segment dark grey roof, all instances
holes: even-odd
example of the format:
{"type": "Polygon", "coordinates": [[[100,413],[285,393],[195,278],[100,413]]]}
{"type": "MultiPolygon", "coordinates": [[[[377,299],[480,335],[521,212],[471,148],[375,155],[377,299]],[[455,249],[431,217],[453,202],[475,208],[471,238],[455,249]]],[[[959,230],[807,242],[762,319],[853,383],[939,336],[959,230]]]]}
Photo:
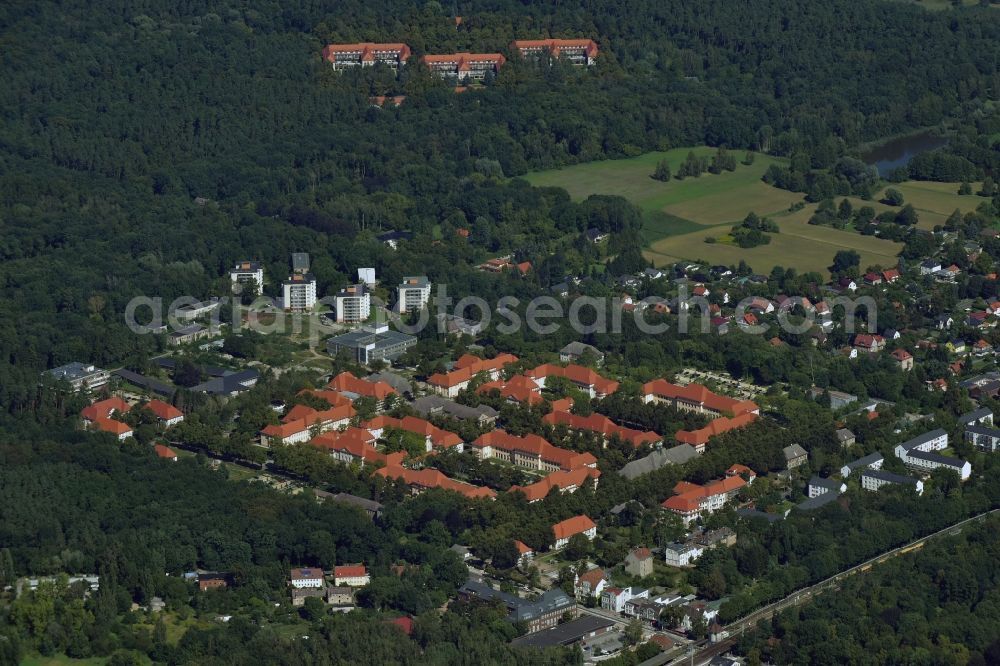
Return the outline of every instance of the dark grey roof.
{"type": "Polygon", "coordinates": [[[440,396],[433,395],[420,397],[412,403],[412,407],[423,417],[433,413],[443,413],[461,420],[478,420],[482,418],[493,419],[498,418],[498,412],[488,405],[481,405],[477,407],[466,406],[440,396]]]}
{"type": "Polygon", "coordinates": [[[947,433],[944,429],[936,429],[934,430],[923,434],[913,438],[901,444],[904,450],[909,452],[911,450],[917,447],[941,436],[947,433]]]}
{"type": "Polygon", "coordinates": [[[847,464],[844,466],[851,470],[863,467],[867,467],[873,464],[885,460],[881,453],[875,452],[847,464]]]}
{"type": "Polygon", "coordinates": [[[917,450],[912,450],[907,452],[908,457],[915,458],[955,468],[962,468],[966,463],[966,461],[956,458],[941,455],[936,453],[917,450]]]}
{"type": "Polygon", "coordinates": [[[367,381],[374,383],[381,381],[388,384],[400,394],[408,393],[412,394],[412,385],[406,378],[398,374],[386,371],[374,373],[364,378],[367,381]]]}
{"type": "Polygon", "coordinates": [[[836,434],[838,441],[842,442],[850,439],[854,439],[855,437],[854,433],[850,430],[846,428],[837,429],[836,434]]]}
{"type": "Polygon", "coordinates": [[[758,518],[763,519],[771,523],[784,519],[783,515],[769,513],[755,509],[751,509],[741,508],[736,511],[737,515],[743,518],[751,519],[758,518]]]}
{"type": "Polygon", "coordinates": [[[380,234],[376,236],[377,240],[383,242],[403,240],[408,240],[413,238],[413,232],[409,231],[391,231],[380,234]]]}
{"type": "Polygon", "coordinates": [[[78,380],[96,373],[104,372],[104,370],[92,364],[77,362],[72,362],[61,366],[47,370],[43,373],[48,375],[56,379],[78,380]]]}
{"type": "Polygon", "coordinates": [[[797,508],[804,511],[814,510],[831,503],[835,501],[839,496],[837,492],[827,492],[815,497],[807,499],[797,505],[797,508]]]}
{"type": "Polygon", "coordinates": [[[360,508],[366,511],[375,512],[379,512],[383,509],[383,505],[376,501],[345,493],[339,493],[331,496],[332,500],[339,503],[349,504],[360,508]]]}
{"type": "Polygon", "coordinates": [[[231,373],[222,377],[217,377],[196,386],[192,387],[192,391],[218,395],[226,395],[247,390],[258,380],[260,375],[258,371],[254,369],[248,369],[231,373]]]}
{"type": "Polygon", "coordinates": [[[839,492],[841,483],[833,479],[814,476],[809,479],[808,485],[812,487],[819,487],[824,488],[835,493],[839,492]]]}
{"type": "Polygon", "coordinates": [[[915,485],[919,481],[915,478],[901,475],[881,470],[867,470],[860,475],[864,477],[866,476],[886,481],[892,483],[915,485]]]}
{"type": "Polygon", "coordinates": [[[783,453],[787,461],[792,459],[808,455],[805,449],[798,444],[792,444],[783,448],[783,453]]]}
{"type": "Polygon", "coordinates": [[[649,473],[669,464],[682,464],[697,456],[695,449],[687,444],[681,444],[668,449],[658,449],[644,457],[626,464],[618,473],[628,479],[633,479],[644,474],[649,473]]]}
{"type": "Polygon", "coordinates": [[[374,349],[384,348],[411,341],[416,341],[415,337],[390,329],[378,332],[363,327],[344,334],[330,338],[328,342],[335,345],[352,348],[357,348],[369,345],[374,345],[374,349]]]}
{"type": "Polygon", "coordinates": [[[167,397],[173,396],[176,391],[176,387],[156,379],[146,377],[135,372],[125,369],[114,370],[113,374],[141,388],[145,388],[154,393],[167,397]]]}
{"type": "Polygon", "coordinates": [[[979,435],[984,435],[997,438],[1000,438],[1000,429],[979,425],[968,425],[964,431],[979,435]]]}
{"type": "Polygon", "coordinates": [[[592,615],[583,615],[576,619],[552,628],[528,634],[513,640],[510,645],[521,647],[527,647],[544,648],[575,643],[593,632],[607,629],[615,624],[613,620],[592,615]]]}
{"type": "Polygon", "coordinates": [[[992,417],[993,413],[991,409],[984,407],[982,407],[971,412],[961,415],[958,419],[958,423],[961,425],[967,425],[973,422],[976,422],[985,417],[992,417]]]}
{"type": "Polygon", "coordinates": [[[575,601],[569,598],[561,588],[550,589],[534,601],[528,600],[496,590],[483,583],[469,579],[458,592],[467,595],[476,597],[487,601],[497,599],[506,605],[510,612],[508,617],[509,621],[528,621],[550,612],[571,608],[575,605],[575,601]]]}
{"type": "Polygon", "coordinates": [[[603,358],[604,354],[599,350],[591,345],[577,341],[572,341],[566,345],[560,350],[560,354],[565,355],[571,355],[580,356],[588,352],[599,358],[603,358]]]}

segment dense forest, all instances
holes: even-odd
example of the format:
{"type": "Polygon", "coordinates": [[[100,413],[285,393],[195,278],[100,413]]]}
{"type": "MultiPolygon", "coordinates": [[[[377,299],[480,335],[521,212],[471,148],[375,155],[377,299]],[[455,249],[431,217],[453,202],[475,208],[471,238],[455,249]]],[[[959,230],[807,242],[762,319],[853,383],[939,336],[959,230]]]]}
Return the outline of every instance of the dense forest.
{"type": "Polygon", "coordinates": [[[777,615],[770,624],[741,640],[741,649],[753,663],[814,664],[869,663],[875,660],[884,663],[985,664],[1000,663],[1000,645],[994,628],[1000,622],[996,560],[999,555],[996,532],[1000,525],[994,517],[986,522],[965,528],[960,535],[932,541],[921,552],[890,560],[863,576],[847,579],[840,589],[824,593],[807,606],[777,615]]]}
{"type": "MultiPolygon", "coordinates": [[[[73,360],[143,369],[165,340],[131,333],[124,325],[125,304],[136,295],[202,298],[228,290],[227,270],[238,259],[262,260],[270,277],[284,275],[290,252],[308,250],[324,294],[352,280],[357,266],[373,266],[387,285],[421,272],[458,294],[534,296],[595,256],[580,232],[594,226],[608,232],[622,270],[641,267],[640,211],[617,196],[572,202],[563,190],[532,188],[518,177],[533,169],[702,144],[792,157],[788,187],[806,189],[813,171],[830,169],[848,181],[858,144],[942,123],[957,132],[945,158],[916,163],[923,178],[994,173],[1000,164],[986,137],[998,130],[990,105],[1000,97],[1000,13],[981,7],[941,12],[873,0],[705,2],[592,0],[579,4],[505,1],[427,2],[45,1],[1,5],[0,188],[0,577],[90,570],[102,574],[101,591],[84,602],[81,590],[55,585],[18,602],[0,621],[0,663],[16,663],[25,654],[111,655],[124,664],[142,654],[164,663],[578,663],[576,651],[516,653],[506,644],[517,631],[494,608],[440,607],[467,575],[448,547],[461,539],[484,554],[500,554],[515,537],[545,548],[553,522],[584,511],[598,517],[631,498],[640,503],[585,554],[605,566],[620,561],[628,544],[665,538],[650,515],[683,473],[669,467],[629,483],[612,471],[643,453],[614,441],[608,448],[559,428],[545,431],[553,442],[600,455],[601,486],[529,506],[515,493],[488,504],[434,492],[401,503],[405,490],[296,446],[279,454],[278,465],[322,487],[377,498],[388,506],[378,525],[356,511],[247,484],[227,483],[199,457],[173,465],[158,460],[144,447],[118,444],[73,428],[82,400],[40,388],[39,371],[73,360]],[[336,74],[318,56],[329,41],[405,41],[419,53],[503,50],[511,62],[481,88],[459,94],[414,61],[398,76],[382,67],[336,74]],[[276,634],[273,601],[283,595],[288,565],[365,561],[375,576],[350,617],[291,617],[286,634],[276,634]],[[523,62],[507,49],[511,39],[551,36],[595,38],[603,54],[591,69],[523,62]],[[178,644],[129,609],[155,596],[179,617],[202,611],[237,614],[229,624],[190,628],[178,644]],[[195,567],[231,571],[235,580],[228,591],[196,596],[179,575],[195,567]],[[503,252],[538,268],[525,281],[474,272],[474,264],[503,252]],[[414,231],[403,252],[390,250],[375,238],[384,230],[414,231]],[[417,618],[411,641],[383,620],[401,612],[417,618]],[[407,96],[399,108],[375,108],[368,98],[387,93],[407,96]],[[397,563],[413,565],[405,577],[391,573],[397,563]]],[[[653,340],[630,325],[621,333],[588,340],[609,354],[609,369],[631,378],[622,398],[600,406],[613,418],[626,413],[664,431],[686,423],[679,414],[646,414],[636,403],[634,384],[690,363],[766,383],[789,382],[790,399],[775,399],[767,422],[728,436],[682,471],[692,481],[715,479],[737,456],[761,474],[782,468],[781,448],[794,441],[810,449],[818,472],[837,460],[830,411],[803,398],[805,386],[835,386],[952,418],[968,406],[957,389],[929,394],[922,380],[948,360],[943,354],[906,376],[882,358],[856,362],[773,347],[761,338],[664,335],[653,340]]],[[[722,612],[729,619],[843,566],[1000,501],[995,472],[959,488],[944,477],[915,510],[892,495],[826,509],[820,520],[799,515],[773,527],[742,526],[740,548],[708,556],[691,576],[709,595],[733,597],[722,612]]],[[[265,376],[259,389],[228,404],[200,404],[180,435],[192,448],[250,457],[249,441],[277,398],[288,399],[315,378],[265,376]],[[233,438],[218,435],[238,410],[245,416],[233,438]]],[[[567,329],[552,337],[488,334],[483,342],[534,361],[579,337],[567,329]]],[[[503,489],[519,479],[492,476],[467,458],[442,458],[438,465],[503,489]]],[[[408,357],[423,375],[438,368],[447,348],[429,335],[408,357]]],[[[894,442],[890,418],[851,424],[872,450],[894,442]]],[[[816,276],[775,269],[770,289],[811,295],[816,276]]],[[[937,301],[991,294],[994,285],[972,275],[937,301]]],[[[503,417],[515,429],[537,429],[539,413],[508,408],[503,417]]],[[[902,328],[913,314],[886,307],[883,315],[902,328]]],[[[820,179],[817,193],[844,187],[820,179]]],[[[990,646],[968,642],[982,656],[990,646]]]]}

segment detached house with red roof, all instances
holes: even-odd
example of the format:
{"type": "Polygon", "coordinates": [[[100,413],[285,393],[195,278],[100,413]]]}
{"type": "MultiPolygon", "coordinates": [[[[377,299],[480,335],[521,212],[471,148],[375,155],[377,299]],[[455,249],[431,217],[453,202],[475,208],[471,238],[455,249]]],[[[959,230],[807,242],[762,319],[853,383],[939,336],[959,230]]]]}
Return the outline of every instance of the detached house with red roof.
{"type": "Polygon", "coordinates": [[[494,381],[498,380],[504,367],[519,360],[515,355],[505,353],[488,360],[469,354],[465,354],[457,360],[453,370],[447,373],[435,373],[428,378],[427,383],[438,394],[448,397],[455,397],[463,390],[467,389],[470,383],[479,373],[483,373],[488,377],[488,381],[494,381]]]}
{"type": "Polygon", "coordinates": [[[146,403],[145,407],[156,416],[158,422],[166,427],[170,427],[183,421],[184,417],[183,413],[173,405],[157,399],[153,399],[146,403]]]}
{"type": "Polygon", "coordinates": [[[604,570],[598,567],[596,567],[583,573],[575,576],[574,588],[575,596],[578,602],[584,602],[591,596],[599,598],[608,581],[604,570]]]}
{"type": "Polygon", "coordinates": [[[176,462],[178,458],[176,453],[170,448],[161,444],[156,444],[154,447],[154,453],[160,458],[176,462]]]}
{"type": "Polygon", "coordinates": [[[579,515],[560,522],[553,525],[552,529],[555,541],[553,548],[557,550],[564,548],[572,537],[578,534],[584,535],[587,539],[592,540],[596,537],[597,527],[595,523],[586,515],[579,515]]]}
{"type": "Polygon", "coordinates": [[[901,370],[906,371],[912,370],[914,366],[914,360],[912,355],[906,349],[896,349],[890,354],[901,370]]]}
{"type": "Polygon", "coordinates": [[[674,490],[675,495],[664,501],[661,506],[665,509],[681,517],[686,526],[703,515],[716,511],[724,507],[747,483],[741,476],[735,475],[711,482],[703,486],[683,481],[675,485],[674,490]]]}
{"type": "Polygon", "coordinates": [[[898,269],[888,269],[882,272],[882,277],[885,282],[890,284],[896,282],[900,277],[900,273],[898,269]]]}
{"type": "Polygon", "coordinates": [[[133,430],[128,424],[108,418],[98,417],[92,421],[93,427],[97,430],[115,435],[119,441],[123,441],[132,436],[133,436],[133,430]]]}
{"type": "Polygon", "coordinates": [[[525,374],[536,382],[541,388],[545,388],[547,378],[553,376],[566,378],[578,388],[586,393],[592,398],[603,398],[618,390],[619,382],[605,378],[589,368],[573,364],[568,365],[564,367],[552,364],[543,364],[531,370],[525,374]]]}
{"type": "Polygon", "coordinates": [[[361,564],[338,565],[333,568],[333,579],[334,586],[362,587],[370,583],[370,577],[365,566],[361,564]]]}
{"type": "Polygon", "coordinates": [[[882,335],[872,334],[857,334],[854,340],[854,348],[860,352],[873,353],[881,352],[885,346],[885,340],[882,335]]]}

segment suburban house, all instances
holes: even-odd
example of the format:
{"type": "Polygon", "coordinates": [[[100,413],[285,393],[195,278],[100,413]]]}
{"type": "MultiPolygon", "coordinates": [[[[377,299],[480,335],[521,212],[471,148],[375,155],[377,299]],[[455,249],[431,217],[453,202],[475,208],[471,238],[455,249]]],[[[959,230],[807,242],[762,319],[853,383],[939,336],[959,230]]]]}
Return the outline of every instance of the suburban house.
{"type": "Polygon", "coordinates": [[[914,366],[914,360],[912,354],[903,349],[896,349],[890,354],[901,370],[906,371],[912,370],[914,366]]]}
{"type": "Polygon", "coordinates": [[[160,458],[174,462],[176,462],[178,458],[176,452],[164,445],[160,444],[156,444],[154,447],[154,453],[160,458]]]}
{"type": "Polygon", "coordinates": [[[686,543],[670,543],[664,546],[664,555],[666,564],[676,567],[684,567],[689,566],[703,554],[704,548],[692,542],[686,543]]]}
{"type": "Polygon", "coordinates": [[[541,388],[545,388],[547,378],[553,376],[566,378],[578,388],[588,394],[589,398],[603,398],[615,392],[620,384],[616,381],[607,379],[588,368],[573,364],[568,365],[564,367],[552,364],[543,364],[525,373],[529,377],[535,380],[541,388]]]}
{"type": "Polygon", "coordinates": [[[618,613],[622,613],[627,602],[635,598],[648,598],[648,590],[633,587],[629,588],[606,587],[602,593],[600,604],[601,608],[618,613]]]}
{"type": "Polygon", "coordinates": [[[860,352],[875,353],[882,351],[885,346],[885,340],[882,335],[872,334],[857,334],[854,340],[854,348],[860,352]]]}
{"type": "Polygon", "coordinates": [[[835,435],[841,447],[846,448],[852,445],[856,442],[856,438],[853,432],[846,428],[841,428],[835,431],[835,435]]]}
{"type": "Polygon", "coordinates": [[[808,462],[808,454],[803,447],[798,444],[792,444],[783,448],[783,453],[786,463],[786,469],[791,470],[808,462]]]}
{"type": "Polygon", "coordinates": [[[592,596],[599,598],[603,590],[607,583],[607,579],[604,570],[598,567],[589,570],[582,574],[576,575],[575,579],[574,588],[576,599],[581,602],[592,596]]]}
{"type": "Polygon", "coordinates": [[[370,577],[364,564],[351,564],[347,565],[335,566],[333,570],[333,582],[334,586],[361,587],[367,585],[370,581],[370,577]]]}
{"type": "Polygon", "coordinates": [[[596,524],[586,515],[579,515],[557,523],[552,526],[552,530],[555,541],[553,548],[557,550],[564,548],[572,537],[580,533],[589,540],[593,540],[596,536],[597,530],[596,524]]]}
{"type": "Polygon", "coordinates": [[[519,540],[515,540],[515,546],[519,554],[518,565],[523,566],[529,562],[534,556],[534,550],[519,540]]]}
{"type": "Polygon", "coordinates": [[[870,469],[863,471],[860,477],[861,487],[866,490],[875,492],[885,485],[905,485],[910,486],[916,491],[917,495],[921,495],[923,491],[923,482],[916,478],[904,476],[878,469],[870,469]]]}
{"type": "Polygon", "coordinates": [[[649,548],[640,547],[631,550],[625,559],[625,571],[634,576],[642,578],[653,574],[653,555],[649,548]]]}

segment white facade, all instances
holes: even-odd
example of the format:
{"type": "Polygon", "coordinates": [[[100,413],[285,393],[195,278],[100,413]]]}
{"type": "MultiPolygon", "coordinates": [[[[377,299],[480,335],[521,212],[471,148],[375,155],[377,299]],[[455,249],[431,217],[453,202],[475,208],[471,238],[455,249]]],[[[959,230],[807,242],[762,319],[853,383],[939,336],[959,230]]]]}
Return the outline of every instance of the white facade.
{"type": "Polygon", "coordinates": [[[349,286],[338,293],[335,300],[336,314],[336,321],[343,323],[359,323],[368,319],[370,315],[370,294],[363,284],[349,286]]]}
{"type": "Polygon", "coordinates": [[[285,310],[296,312],[301,312],[310,310],[315,306],[317,298],[315,278],[310,275],[295,275],[283,283],[283,305],[285,310]]]}
{"type": "Polygon", "coordinates": [[[624,612],[625,604],[633,599],[642,598],[648,598],[648,590],[644,589],[640,590],[633,588],[606,588],[601,595],[601,608],[618,613],[624,612]]]}
{"type": "Polygon", "coordinates": [[[704,550],[702,547],[692,544],[669,544],[664,549],[666,564],[676,567],[682,567],[689,566],[703,554],[704,550]]]}
{"type": "Polygon", "coordinates": [[[241,284],[254,283],[258,294],[262,293],[264,281],[264,274],[262,264],[255,262],[245,261],[237,264],[230,272],[230,277],[233,284],[241,284]]]}
{"type": "Polygon", "coordinates": [[[318,568],[305,568],[303,569],[293,569],[291,572],[291,586],[296,589],[315,588],[322,588],[324,585],[324,575],[322,569],[318,568]]]}
{"type": "MultiPolygon", "coordinates": [[[[556,540],[554,547],[554,549],[558,550],[565,547],[574,534],[567,537],[556,540]]],[[[596,526],[579,533],[584,535],[589,540],[593,540],[596,536],[597,531],[596,526]]]]}
{"type": "Polygon", "coordinates": [[[357,587],[362,587],[370,583],[370,577],[368,573],[344,575],[337,576],[335,569],[334,585],[338,587],[342,586],[357,587]]]}
{"type": "Polygon", "coordinates": [[[400,313],[404,313],[418,311],[427,306],[430,298],[431,288],[431,284],[425,276],[412,276],[410,277],[404,277],[402,282],[398,288],[398,307],[400,313]]]}
{"type": "Polygon", "coordinates": [[[916,479],[911,479],[907,477],[897,477],[896,475],[882,474],[874,474],[866,472],[861,475],[860,479],[862,488],[867,491],[876,492],[882,487],[886,485],[899,484],[904,484],[911,485],[919,496],[923,491],[923,481],[916,479]]]}

